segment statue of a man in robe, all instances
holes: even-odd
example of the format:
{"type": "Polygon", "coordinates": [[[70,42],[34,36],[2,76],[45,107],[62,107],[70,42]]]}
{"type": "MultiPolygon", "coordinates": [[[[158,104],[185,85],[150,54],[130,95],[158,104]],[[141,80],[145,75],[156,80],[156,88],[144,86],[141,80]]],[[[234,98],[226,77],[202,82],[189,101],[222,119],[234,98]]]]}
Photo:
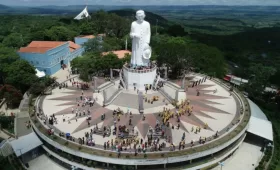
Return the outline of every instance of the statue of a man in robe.
{"type": "Polygon", "coordinates": [[[142,10],[138,10],[136,13],[136,15],[137,21],[132,22],[131,27],[130,36],[132,39],[132,49],[131,60],[131,64],[133,67],[138,66],[148,66],[149,64],[149,60],[151,56],[151,47],[149,46],[150,42],[150,38],[151,34],[150,26],[149,22],[148,22],[144,20],[145,16],[145,12],[142,10]]]}

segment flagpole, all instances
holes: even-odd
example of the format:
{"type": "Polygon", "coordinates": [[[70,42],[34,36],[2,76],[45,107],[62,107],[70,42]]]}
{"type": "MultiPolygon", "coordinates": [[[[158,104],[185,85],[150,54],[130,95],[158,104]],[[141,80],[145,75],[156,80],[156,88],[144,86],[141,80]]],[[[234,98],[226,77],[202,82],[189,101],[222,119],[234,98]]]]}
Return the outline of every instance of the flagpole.
{"type": "Polygon", "coordinates": [[[157,31],[158,19],[156,21],[156,34],[157,36],[157,31]]]}
{"type": "Polygon", "coordinates": [[[126,37],[125,49],[126,51],[127,49],[127,39],[126,37]]]}

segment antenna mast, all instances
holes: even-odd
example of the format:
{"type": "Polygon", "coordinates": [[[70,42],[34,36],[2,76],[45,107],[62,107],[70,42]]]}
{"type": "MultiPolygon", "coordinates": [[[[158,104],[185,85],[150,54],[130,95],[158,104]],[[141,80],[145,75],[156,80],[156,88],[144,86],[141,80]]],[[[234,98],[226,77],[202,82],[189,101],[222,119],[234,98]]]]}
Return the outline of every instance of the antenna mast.
{"type": "Polygon", "coordinates": [[[125,46],[125,50],[127,50],[127,37],[126,39],[125,46]]]}

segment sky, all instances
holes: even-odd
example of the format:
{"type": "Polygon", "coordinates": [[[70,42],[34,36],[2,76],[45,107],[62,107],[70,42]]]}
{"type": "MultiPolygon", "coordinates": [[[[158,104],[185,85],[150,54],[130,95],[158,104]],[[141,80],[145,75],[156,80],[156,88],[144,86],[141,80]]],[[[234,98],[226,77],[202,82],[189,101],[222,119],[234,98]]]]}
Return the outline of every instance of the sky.
{"type": "Polygon", "coordinates": [[[61,6],[72,5],[87,5],[85,4],[92,5],[250,5],[271,6],[280,6],[280,0],[0,0],[0,4],[14,6],[31,6],[52,5],[57,5],[61,6]]]}

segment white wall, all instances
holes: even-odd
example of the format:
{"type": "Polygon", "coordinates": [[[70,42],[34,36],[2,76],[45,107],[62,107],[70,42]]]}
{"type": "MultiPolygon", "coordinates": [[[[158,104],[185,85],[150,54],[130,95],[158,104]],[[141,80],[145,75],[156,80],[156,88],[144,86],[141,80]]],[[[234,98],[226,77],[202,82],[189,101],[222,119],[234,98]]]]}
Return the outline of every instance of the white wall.
{"type": "Polygon", "coordinates": [[[156,76],[156,68],[154,71],[146,73],[136,73],[130,72],[125,69],[123,69],[124,77],[125,82],[128,84],[128,89],[133,89],[134,87],[134,85],[132,84],[136,83],[136,88],[140,90],[145,90],[144,84],[153,84],[154,81],[156,76]]]}

